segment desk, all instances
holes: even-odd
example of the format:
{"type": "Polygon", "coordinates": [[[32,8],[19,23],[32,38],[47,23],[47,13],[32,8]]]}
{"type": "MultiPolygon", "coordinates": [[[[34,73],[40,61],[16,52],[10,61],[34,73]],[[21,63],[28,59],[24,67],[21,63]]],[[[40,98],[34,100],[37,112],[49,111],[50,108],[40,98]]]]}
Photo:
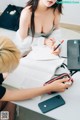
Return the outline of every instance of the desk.
{"type": "MultiPolygon", "coordinates": [[[[66,103],[64,106],[60,107],[49,112],[43,115],[53,118],[54,118],[58,120],[79,120],[80,118],[80,91],[79,93],[80,89],[80,74],[79,72],[77,73],[73,76],[74,82],[73,86],[71,87],[63,93],[59,93],[64,99],[66,103]]],[[[66,40],[65,41],[63,44],[61,55],[65,56],[67,55],[66,48],[67,50],[66,45],[68,39],[80,39],[80,34],[72,31],[70,31],[72,30],[62,29],[63,34],[62,39],[66,40]]],[[[38,102],[36,102],[36,101],[32,99],[33,100],[28,100],[20,102],[16,102],[14,103],[20,106],[22,106],[28,109],[36,112],[40,114],[42,114],[39,108],[38,107],[38,102]]],[[[40,102],[51,97],[56,95],[57,94],[51,95],[45,95],[47,94],[43,95],[42,96],[39,102],[40,102]]]]}

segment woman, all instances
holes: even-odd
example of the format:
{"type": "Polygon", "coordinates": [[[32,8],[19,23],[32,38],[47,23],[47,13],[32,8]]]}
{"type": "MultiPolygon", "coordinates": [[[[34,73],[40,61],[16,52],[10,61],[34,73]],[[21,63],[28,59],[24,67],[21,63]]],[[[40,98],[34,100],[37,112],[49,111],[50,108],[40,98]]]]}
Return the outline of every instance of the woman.
{"type": "Polygon", "coordinates": [[[18,89],[11,90],[7,89],[1,85],[4,80],[3,77],[2,73],[5,72],[10,72],[16,68],[19,62],[20,57],[20,53],[19,51],[16,47],[14,43],[8,38],[4,37],[0,37],[0,101],[12,101],[23,100],[28,99],[44,94],[52,91],[61,92],[65,91],[67,87],[68,88],[71,85],[67,84],[63,84],[68,81],[68,78],[62,79],[63,80],[58,80],[52,83],[45,86],[38,87],[36,88],[26,89],[22,89],[18,90],[18,89]]]}
{"type": "MultiPolygon", "coordinates": [[[[31,46],[40,45],[46,45],[50,47],[51,49],[52,47],[55,48],[56,46],[57,43],[58,45],[59,40],[61,40],[60,37],[60,30],[58,29],[59,27],[60,16],[62,12],[62,4],[61,4],[58,2],[62,0],[60,0],[56,1],[58,0],[29,0],[26,6],[23,10],[21,14],[20,21],[19,29],[17,33],[18,39],[16,40],[20,40],[23,42],[19,45],[18,43],[18,46],[22,53],[23,54],[24,52],[29,50],[31,46]],[[54,44],[55,42],[56,44],[54,44]]],[[[52,48],[53,55],[54,54],[59,54],[60,52],[60,50],[58,49],[54,51],[52,48]]],[[[18,42],[19,44],[19,41],[18,42]]]]}

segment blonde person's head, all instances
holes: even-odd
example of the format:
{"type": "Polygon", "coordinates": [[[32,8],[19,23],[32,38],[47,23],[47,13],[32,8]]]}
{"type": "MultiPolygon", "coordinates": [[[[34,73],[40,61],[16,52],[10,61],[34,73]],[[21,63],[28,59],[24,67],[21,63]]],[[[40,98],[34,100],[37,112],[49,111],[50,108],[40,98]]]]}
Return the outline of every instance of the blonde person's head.
{"type": "Polygon", "coordinates": [[[3,36],[0,36],[0,73],[6,72],[10,72],[16,68],[19,62],[20,57],[20,53],[18,49],[17,49],[15,44],[8,38],[3,36]]]}

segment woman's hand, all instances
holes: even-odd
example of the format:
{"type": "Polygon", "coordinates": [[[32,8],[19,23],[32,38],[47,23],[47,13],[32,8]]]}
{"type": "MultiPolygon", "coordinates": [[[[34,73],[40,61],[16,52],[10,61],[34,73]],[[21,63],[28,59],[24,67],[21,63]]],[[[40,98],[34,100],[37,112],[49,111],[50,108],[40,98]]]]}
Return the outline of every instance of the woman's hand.
{"type": "Polygon", "coordinates": [[[49,92],[53,92],[51,91],[56,92],[63,92],[70,87],[70,84],[66,84],[66,82],[69,82],[69,78],[62,78],[64,79],[60,79],[55,81],[50,84],[47,85],[48,88],[49,86],[49,92]]]}
{"type": "Polygon", "coordinates": [[[54,50],[56,47],[57,46],[56,41],[54,38],[47,38],[49,39],[45,39],[44,44],[45,45],[46,45],[52,49],[52,54],[59,55],[60,53],[60,48],[57,48],[54,52],[54,50]]]}
{"type": "Polygon", "coordinates": [[[55,49],[57,46],[57,44],[55,42],[54,45],[52,47],[52,54],[59,55],[61,51],[60,47],[55,50],[55,49]]]}
{"type": "Polygon", "coordinates": [[[46,45],[51,48],[52,48],[53,44],[54,46],[55,40],[54,38],[49,38],[44,40],[44,45],[46,45]]]}

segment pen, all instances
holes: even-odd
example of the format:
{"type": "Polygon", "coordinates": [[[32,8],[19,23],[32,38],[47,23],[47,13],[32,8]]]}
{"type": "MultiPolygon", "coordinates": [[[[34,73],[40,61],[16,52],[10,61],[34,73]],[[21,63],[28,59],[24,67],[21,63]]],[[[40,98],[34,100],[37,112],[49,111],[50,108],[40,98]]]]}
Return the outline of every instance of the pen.
{"type": "Polygon", "coordinates": [[[54,51],[58,48],[60,47],[58,46],[62,46],[61,45],[64,41],[63,39],[60,44],[59,43],[55,49],[54,47],[54,51]]]}

